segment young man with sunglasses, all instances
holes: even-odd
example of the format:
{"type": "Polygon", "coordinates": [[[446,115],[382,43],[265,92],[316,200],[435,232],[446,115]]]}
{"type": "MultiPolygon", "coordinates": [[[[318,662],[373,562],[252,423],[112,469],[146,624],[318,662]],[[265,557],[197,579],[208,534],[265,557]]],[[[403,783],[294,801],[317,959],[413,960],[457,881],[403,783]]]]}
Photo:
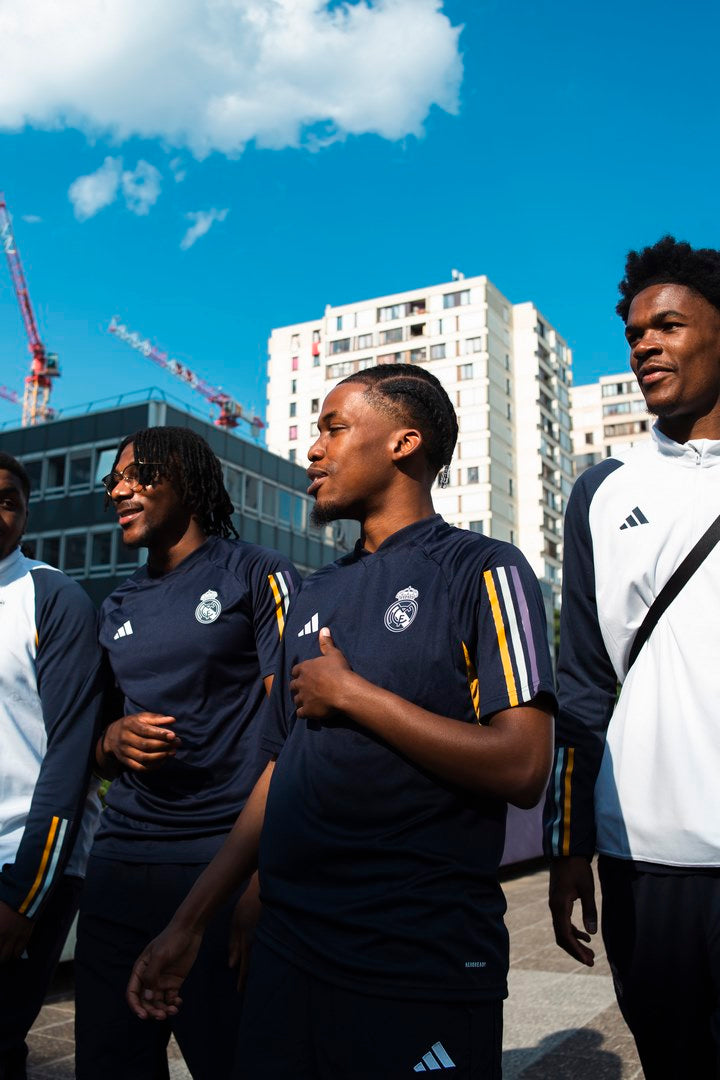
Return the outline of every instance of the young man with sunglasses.
{"type": "Polygon", "coordinates": [[[100,807],[95,790],[88,792],[93,751],[101,720],[103,682],[100,651],[96,637],[96,612],[82,587],[54,568],[25,556],[19,545],[27,523],[30,482],[24,467],[8,454],[0,453],[0,1080],[24,1080],[26,1073],[26,1036],[41,1006],[77,908],[87,858],[100,807]]]}
{"type": "Polygon", "coordinates": [[[80,920],[76,961],[77,1013],[77,1076],[82,1080],[157,1080],[168,1075],[166,1048],[172,1028],[195,1080],[216,1080],[229,1072],[241,999],[227,957],[234,902],[226,904],[211,928],[194,982],[187,989],[187,1015],[170,1024],[144,1025],[129,1013],[124,1002],[125,984],[138,951],[165,922],[222,843],[268,758],[260,745],[257,719],[273,677],[289,598],[298,581],[294,568],[278,554],[239,540],[231,520],[233,506],[223,484],[220,462],[203,439],[186,428],[153,428],[137,432],[123,442],[105,486],[127,547],[147,547],[148,561],[102,604],[98,636],[117,681],[118,709],[97,743],[97,764],[103,775],[115,774],[90,861],[80,920]]]}

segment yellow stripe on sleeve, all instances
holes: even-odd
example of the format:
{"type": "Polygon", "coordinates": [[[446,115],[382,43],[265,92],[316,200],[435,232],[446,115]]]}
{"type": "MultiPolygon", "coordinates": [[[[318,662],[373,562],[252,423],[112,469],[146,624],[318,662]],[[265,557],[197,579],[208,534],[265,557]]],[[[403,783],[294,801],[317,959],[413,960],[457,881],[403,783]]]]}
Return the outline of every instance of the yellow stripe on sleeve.
{"type": "Polygon", "coordinates": [[[468,682],[473,706],[477,720],[480,721],[480,696],[478,676],[465,642],[462,642],[468,682]]]}
{"type": "Polygon", "coordinates": [[[507,640],[507,638],[492,571],[488,570],[483,573],[489,597],[496,630],[503,671],[505,676],[510,707],[518,705],[518,697],[507,640]]]}
{"type": "Polygon", "coordinates": [[[269,574],[268,578],[273,594],[275,601],[279,635],[282,639],[285,624],[283,602],[283,596],[279,588],[274,574],[269,574]]]}
{"type": "Polygon", "coordinates": [[[564,783],[563,818],[563,835],[562,854],[566,856],[570,854],[570,828],[571,806],[571,781],[574,763],[574,748],[568,748],[567,753],[567,764],[564,783]]]}
{"type": "Polygon", "coordinates": [[[30,905],[41,884],[43,877],[50,855],[59,824],[60,819],[53,816],[37,875],[30,891],[21,905],[18,910],[20,914],[24,914],[30,905]]]}

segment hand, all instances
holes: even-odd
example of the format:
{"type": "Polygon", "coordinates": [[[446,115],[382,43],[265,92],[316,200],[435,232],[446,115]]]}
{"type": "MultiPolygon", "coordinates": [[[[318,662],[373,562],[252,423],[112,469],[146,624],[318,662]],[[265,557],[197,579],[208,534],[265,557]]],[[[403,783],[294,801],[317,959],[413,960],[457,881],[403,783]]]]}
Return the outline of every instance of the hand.
{"type": "Polygon", "coordinates": [[[257,871],[251,878],[247,888],[236,904],[233,915],[229,945],[229,967],[238,969],[237,988],[242,991],[246,982],[251,949],[254,938],[254,932],[261,913],[261,904],[259,898],[259,887],[257,871]]]}
{"type": "Polygon", "coordinates": [[[33,930],[33,922],[16,911],[4,902],[0,901],[0,964],[21,956],[27,946],[33,930]]]}
{"type": "Polygon", "coordinates": [[[290,692],[296,707],[298,717],[320,720],[330,719],[341,710],[340,704],[343,682],[352,670],[341,651],[334,645],[329,629],[325,627],[319,631],[319,645],[321,657],[306,661],[294,666],[291,672],[290,692]]]}
{"type": "Polygon", "coordinates": [[[197,956],[202,940],[202,932],[175,928],[171,922],[165,930],[149,944],[134,965],[126,992],[126,999],[132,1011],[141,1019],[153,1018],[160,1020],[176,1015],[182,1003],[179,991],[197,956]]]}
{"type": "Polygon", "coordinates": [[[597,913],[594,896],[594,879],[590,860],[583,856],[568,856],[552,859],[550,869],[549,902],[557,944],[575,959],[588,966],[594,966],[594,952],[581,942],[590,942],[590,935],[597,933],[597,913]],[[571,921],[574,902],[580,900],[585,932],[576,928],[571,921]]]}
{"type": "Polygon", "coordinates": [[[135,771],[145,771],[157,769],[170,757],[174,756],[180,744],[180,738],[167,726],[176,722],[174,717],[146,712],[125,716],[110,724],[101,739],[101,749],[104,754],[112,754],[120,764],[135,771]]]}

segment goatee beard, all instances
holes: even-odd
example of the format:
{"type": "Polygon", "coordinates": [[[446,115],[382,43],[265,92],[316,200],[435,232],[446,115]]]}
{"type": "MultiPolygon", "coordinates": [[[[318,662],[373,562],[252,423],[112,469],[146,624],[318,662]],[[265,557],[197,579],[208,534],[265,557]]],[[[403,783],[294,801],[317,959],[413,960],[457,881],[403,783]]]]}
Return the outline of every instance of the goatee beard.
{"type": "Polygon", "coordinates": [[[323,527],[340,518],[341,512],[336,504],[329,503],[321,506],[316,503],[310,514],[310,520],[312,524],[318,527],[323,527]]]}

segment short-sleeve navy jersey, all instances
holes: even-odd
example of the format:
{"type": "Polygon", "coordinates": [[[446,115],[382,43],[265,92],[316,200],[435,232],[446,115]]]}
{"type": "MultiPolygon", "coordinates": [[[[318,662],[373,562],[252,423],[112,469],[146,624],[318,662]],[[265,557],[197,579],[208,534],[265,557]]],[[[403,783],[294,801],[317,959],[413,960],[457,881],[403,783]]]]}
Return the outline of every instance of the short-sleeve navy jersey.
{"type": "Polygon", "coordinates": [[[497,798],[478,796],[430,774],[374,734],[348,721],[327,723],[297,718],[289,692],[289,672],[296,663],[319,655],[318,629],[326,625],[352,668],[369,681],[435,713],[476,725],[500,710],[530,702],[539,692],[554,694],[543,607],[538,584],[523,555],[513,546],[449,526],[437,515],[395,533],[372,554],[360,549],[309,577],[290,609],[279,668],[265,719],[263,748],[279,755],[270,788],[260,851],[261,894],[265,905],[257,936],[292,962],[346,988],[392,997],[460,1000],[501,998],[506,993],[507,937],[503,922],[505,902],[496,877],[504,842],[506,804],[497,798]]]}
{"type": "Polygon", "coordinates": [[[275,672],[289,598],[299,582],[295,569],[277,553],[239,541],[211,537],[172,571],[153,578],[143,566],[106,599],[100,612],[100,639],[123,697],[125,715],[146,711],[176,717],[172,728],[182,743],[176,755],[151,772],[125,771],[110,787],[94,854],[138,861],[194,862],[209,859],[231,827],[268,758],[259,745],[259,712],[265,703],[264,677],[275,672]]]}

